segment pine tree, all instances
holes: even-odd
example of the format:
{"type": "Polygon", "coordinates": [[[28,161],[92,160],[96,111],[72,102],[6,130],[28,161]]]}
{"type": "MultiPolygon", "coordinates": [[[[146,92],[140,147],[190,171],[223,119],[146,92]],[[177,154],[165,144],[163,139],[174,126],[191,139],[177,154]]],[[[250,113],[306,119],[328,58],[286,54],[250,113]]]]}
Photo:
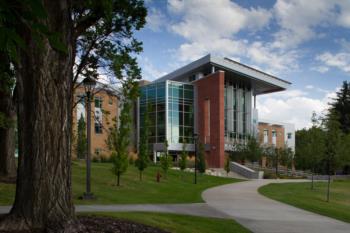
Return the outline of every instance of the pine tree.
{"type": "Polygon", "coordinates": [[[197,161],[198,159],[198,163],[197,168],[199,172],[203,174],[204,172],[205,174],[206,168],[205,151],[205,149],[203,143],[200,142],[199,145],[198,155],[196,156],[198,156],[197,161]]]}
{"type": "Polygon", "coordinates": [[[187,162],[188,152],[186,150],[186,146],[187,146],[186,142],[183,142],[182,149],[180,157],[179,166],[182,172],[183,171],[185,170],[187,166],[187,162]]]}
{"type": "Polygon", "coordinates": [[[164,152],[163,152],[161,157],[160,158],[160,164],[162,169],[164,173],[164,177],[167,178],[167,173],[169,169],[171,166],[172,162],[172,158],[168,153],[168,142],[169,141],[165,140],[164,145],[164,152]]]}
{"type": "Polygon", "coordinates": [[[229,156],[226,156],[225,164],[224,169],[226,171],[227,175],[227,177],[230,171],[230,163],[231,161],[229,156]]]}
{"type": "Polygon", "coordinates": [[[149,123],[148,106],[144,114],[144,121],[142,127],[140,140],[138,156],[137,160],[135,161],[135,165],[138,169],[139,170],[139,174],[140,182],[142,179],[142,175],[143,171],[147,168],[149,161],[149,149],[148,151],[149,145],[149,137],[148,139],[149,133],[149,123]]]}
{"type": "Polygon", "coordinates": [[[87,149],[87,145],[86,130],[86,126],[85,121],[83,116],[82,114],[78,122],[77,140],[76,149],[77,158],[82,159],[83,159],[86,157],[87,149]]]}
{"type": "Polygon", "coordinates": [[[337,112],[334,111],[330,111],[328,115],[325,123],[326,127],[326,131],[325,150],[324,159],[326,163],[326,168],[328,177],[327,196],[327,202],[329,202],[330,198],[330,187],[331,175],[335,173],[338,168],[342,165],[341,154],[341,147],[342,131],[340,130],[338,117],[337,112]]]}
{"type": "Polygon", "coordinates": [[[344,81],[341,89],[336,93],[337,97],[335,98],[333,103],[331,105],[331,111],[335,111],[336,112],[338,116],[339,126],[343,133],[345,134],[349,134],[350,132],[350,82],[344,81]]]}

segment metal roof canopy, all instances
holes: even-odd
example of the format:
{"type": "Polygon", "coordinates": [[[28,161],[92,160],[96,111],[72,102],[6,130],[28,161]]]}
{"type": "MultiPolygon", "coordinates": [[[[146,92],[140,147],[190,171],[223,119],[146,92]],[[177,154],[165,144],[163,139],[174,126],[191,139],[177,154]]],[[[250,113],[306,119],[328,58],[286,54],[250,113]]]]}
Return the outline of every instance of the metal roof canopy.
{"type": "Polygon", "coordinates": [[[288,88],[291,83],[248,66],[242,64],[227,58],[220,58],[214,57],[209,54],[193,62],[170,73],[154,81],[155,82],[159,82],[167,80],[181,81],[187,79],[189,76],[198,72],[201,72],[205,75],[210,74],[213,65],[217,70],[222,70],[226,72],[224,77],[230,78],[247,83],[251,86],[254,91],[256,95],[274,92],[282,91],[288,88]]]}

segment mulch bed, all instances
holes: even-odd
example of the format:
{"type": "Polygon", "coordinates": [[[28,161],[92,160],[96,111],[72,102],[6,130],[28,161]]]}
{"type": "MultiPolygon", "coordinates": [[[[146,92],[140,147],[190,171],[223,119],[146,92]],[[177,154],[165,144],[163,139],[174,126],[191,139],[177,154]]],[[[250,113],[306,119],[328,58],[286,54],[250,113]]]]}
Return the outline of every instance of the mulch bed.
{"type": "MultiPolygon", "coordinates": [[[[153,227],[138,223],[133,222],[131,221],[108,217],[86,216],[79,216],[78,218],[79,222],[85,229],[77,233],[171,233],[166,231],[153,227]]],[[[6,231],[6,233],[41,233],[43,232],[35,231],[30,232],[24,231],[15,231],[17,232],[12,231],[10,232],[6,231]]],[[[0,214],[0,220],[4,216],[0,214]]],[[[1,230],[0,233],[4,233],[1,230]]]]}
{"type": "Polygon", "coordinates": [[[89,233],[169,233],[169,232],[156,228],[126,220],[123,220],[114,218],[106,217],[84,216],[77,217],[82,225],[83,224],[87,229],[89,233]]]}

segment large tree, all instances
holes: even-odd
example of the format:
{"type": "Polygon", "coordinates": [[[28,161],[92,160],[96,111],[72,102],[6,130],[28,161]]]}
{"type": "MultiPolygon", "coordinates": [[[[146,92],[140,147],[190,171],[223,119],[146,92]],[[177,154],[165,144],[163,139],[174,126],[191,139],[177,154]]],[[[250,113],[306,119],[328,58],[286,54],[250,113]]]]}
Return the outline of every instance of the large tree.
{"type": "Polygon", "coordinates": [[[135,62],[128,53],[139,52],[141,48],[139,43],[133,39],[131,32],[144,26],[146,11],[141,0],[106,0],[100,1],[60,0],[17,0],[12,1],[1,1],[2,12],[11,12],[6,15],[10,23],[3,24],[11,30],[6,33],[14,35],[10,52],[5,52],[13,58],[10,65],[14,67],[16,82],[16,91],[18,122],[18,135],[19,152],[18,169],[15,202],[10,213],[0,224],[0,230],[30,230],[37,229],[58,232],[77,232],[71,192],[71,135],[73,82],[75,81],[73,74],[73,65],[76,58],[80,61],[75,73],[77,78],[84,69],[86,75],[95,75],[86,72],[99,69],[94,62],[99,57],[103,57],[107,60],[112,58],[120,60],[109,63],[120,69],[120,74],[128,64],[121,63],[135,62]],[[88,35],[103,34],[107,42],[103,43],[88,35]],[[88,51],[84,53],[80,46],[90,44],[88,51]],[[90,62],[90,68],[84,61],[85,56],[90,62]],[[79,67],[89,67],[80,70],[79,67]],[[93,58],[90,54],[97,54],[93,58]]]}
{"type": "Polygon", "coordinates": [[[139,145],[138,156],[137,160],[135,162],[135,166],[138,168],[140,181],[142,180],[142,175],[143,171],[147,168],[150,158],[149,160],[149,123],[150,125],[148,106],[147,106],[143,116],[143,122],[141,130],[140,129],[141,133],[139,145]]]}
{"type": "Polygon", "coordinates": [[[16,113],[13,95],[14,77],[13,70],[9,64],[10,59],[4,52],[0,53],[0,95],[0,181],[9,182],[15,182],[16,173],[15,158],[15,125],[16,113]]]}
{"type": "Polygon", "coordinates": [[[331,111],[334,111],[338,115],[337,120],[339,122],[339,126],[343,133],[345,134],[349,134],[350,132],[350,82],[344,81],[342,86],[340,90],[336,93],[337,97],[335,98],[333,103],[331,105],[331,111]]]}

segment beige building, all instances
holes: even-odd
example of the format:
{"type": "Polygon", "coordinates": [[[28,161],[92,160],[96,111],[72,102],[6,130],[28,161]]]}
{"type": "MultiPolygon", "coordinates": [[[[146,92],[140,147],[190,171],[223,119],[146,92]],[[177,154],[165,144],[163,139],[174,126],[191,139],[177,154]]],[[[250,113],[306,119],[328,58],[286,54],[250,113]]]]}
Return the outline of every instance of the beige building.
{"type": "Polygon", "coordinates": [[[259,141],[261,145],[272,146],[279,148],[283,147],[282,148],[286,146],[292,149],[292,151],[295,151],[295,129],[294,124],[285,123],[268,120],[264,120],[260,119],[258,125],[258,135],[259,141]]]}
{"type": "MultiPolygon", "coordinates": [[[[108,137],[110,128],[115,124],[115,120],[118,119],[119,111],[119,103],[116,91],[112,89],[101,84],[97,84],[91,104],[91,154],[93,159],[109,158],[111,152],[108,148],[106,141],[108,137]]],[[[85,92],[85,88],[81,86],[76,89],[74,94],[75,104],[73,112],[73,138],[74,140],[72,154],[73,158],[77,157],[75,148],[76,144],[77,133],[78,127],[78,122],[81,117],[84,117],[86,123],[85,92]]]]}

